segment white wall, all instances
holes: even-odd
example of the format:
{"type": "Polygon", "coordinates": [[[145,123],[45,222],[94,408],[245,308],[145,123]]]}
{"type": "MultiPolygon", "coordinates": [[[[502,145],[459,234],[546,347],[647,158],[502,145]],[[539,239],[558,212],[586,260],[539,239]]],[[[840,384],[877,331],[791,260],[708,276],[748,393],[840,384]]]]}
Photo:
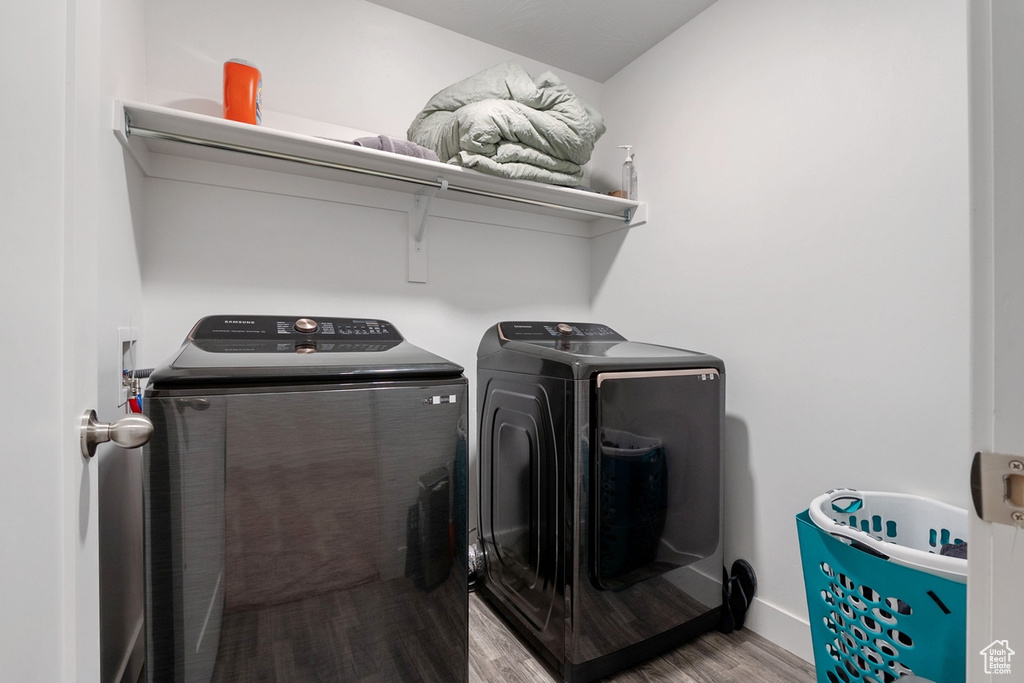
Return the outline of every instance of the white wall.
{"type": "Polygon", "coordinates": [[[4,162],[0,167],[0,213],[3,217],[4,265],[0,270],[0,310],[5,321],[35,321],[31,342],[8,333],[0,343],[0,376],[4,377],[0,403],[8,433],[1,450],[5,473],[0,482],[0,543],[4,560],[0,568],[0,658],[4,677],[13,680],[61,681],[64,657],[62,549],[63,537],[63,415],[61,358],[63,329],[64,161],[66,27],[65,2],[50,0],[36,3],[5,3],[0,10],[0,81],[9,103],[20,102],[26,106],[0,106],[0,125],[4,131],[4,162]]]}
{"type": "MultiPolygon", "coordinates": [[[[484,331],[500,319],[524,317],[586,317],[589,306],[589,245],[585,238],[485,223],[489,220],[520,221],[524,218],[474,208],[475,221],[431,216],[428,220],[429,283],[407,283],[407,195],[309,180],[303,183],[323,198],[310,199],[166,180],[147,179],[141,261],[145,299],[146,330],[143,363],[150,365],[164,361],[180,344],[193,324],[203,315],[235,313],[328,316],[378,317],[392,321],[409,341],[464,365],[468,377],[475,378],[475,350],[484,331]]],[[[443,200],[435,200],[436,209],[443,210],[443,200]]]]}
{"type": "MultiPolygon", "coordinates": [[[[966,7],[964,0],[836,3],[801,0],[721,0],[606,83],[602,110],[612,131],[627,131],[635,148],[641,199],[652,204],[648,226],[594,240],[594,316],[629,335],[697,349],[722,356],[727,367],[726,484],[726,556],[751,560],[759,578],[759,597],[748,624],[803,656],[811,656],[794,516],[817,495],[835,486],[916,493],[967,507],[970,442],[970,280],[968,204],[966,7]]],[[[607,169],[617,158],[607,149],[594,166],[607,169]]]]}
{"type": "MultiPolygon", "coordinates": [[[[297,4],[224,0],[213,3],[191,0],[172,4],[146,0],[146,37],[149,101],[160,104],[176,92],[182,96],[176,105],[219,116],[222,98],[222,63],[237,56],[255,64],[263,75],[263,105],[266,110],[403,138],[414,117],[433,94],[447,86],[495,64],[515,58],[535,77],[551,67],[361,0],[311,0],[297,4]]],[[[560,70],[556,72],[578,95],[597,107],[600,103],[600,84],[560,70]]]]}

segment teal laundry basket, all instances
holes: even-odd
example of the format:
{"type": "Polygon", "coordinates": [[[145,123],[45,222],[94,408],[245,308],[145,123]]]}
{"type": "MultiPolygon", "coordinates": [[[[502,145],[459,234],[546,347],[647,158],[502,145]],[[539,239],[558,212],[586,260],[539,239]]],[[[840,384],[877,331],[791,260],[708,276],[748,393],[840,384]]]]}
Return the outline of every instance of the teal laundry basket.
{"type": "Polygon", "coordinates": [[[835,489],[817,498],[796,518],[818,683],[889,683],[910,675],[944,683],[962,683],[966,674],[966,559],[938,554],[943,545],[963,543],[967,536],[967,511],[936,501],[912,495],[835,489]]]}

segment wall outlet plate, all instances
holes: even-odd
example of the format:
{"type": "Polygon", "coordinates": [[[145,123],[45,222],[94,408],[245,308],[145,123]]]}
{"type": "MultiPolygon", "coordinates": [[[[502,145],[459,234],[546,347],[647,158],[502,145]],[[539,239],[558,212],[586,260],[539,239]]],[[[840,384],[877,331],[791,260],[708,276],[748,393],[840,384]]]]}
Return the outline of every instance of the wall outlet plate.
{"type": "Polygon", "coordinates": [[[134,370],[137,356],[135,345],[137,344],[139,335],[139,327],[118,327],[119,357],[119,366],[120,375],[117,382],[118,390],[118,407],[124,406],[128,400],[128,387],[124,380],[125,376],[125,371],[134,370]]]}

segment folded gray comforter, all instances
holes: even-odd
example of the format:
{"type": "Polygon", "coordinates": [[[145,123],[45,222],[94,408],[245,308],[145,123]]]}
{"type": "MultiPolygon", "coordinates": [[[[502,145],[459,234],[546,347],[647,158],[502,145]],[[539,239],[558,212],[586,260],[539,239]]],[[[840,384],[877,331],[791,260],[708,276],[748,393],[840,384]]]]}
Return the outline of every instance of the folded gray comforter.
{"type": "Polygon", "coordinates": [[[582,165],[588,162],[596,142],[606,130],[601,115],[579,98],[554,74],[547,71],[534,81],[519,64],[508,62],[491,68],[446,88],[433,96],[413,121],[407,135],[409,140],[435,151],[441,161],[473,168],[494,175],[571,186],[582,182],[582,165]]]}

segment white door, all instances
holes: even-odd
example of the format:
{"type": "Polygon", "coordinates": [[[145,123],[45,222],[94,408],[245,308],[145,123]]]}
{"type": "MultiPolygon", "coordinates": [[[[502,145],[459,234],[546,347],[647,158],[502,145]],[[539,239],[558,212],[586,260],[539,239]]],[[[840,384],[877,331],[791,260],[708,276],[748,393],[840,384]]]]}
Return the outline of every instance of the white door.
{"type": "MultiPolygon", "coordinates": [[[[1024,45],[1020,38],[1024,29],[1024,4],[1014,0],[971,0],[970,9],[972,191],[974,294],[974,439],[976,449],[1024,456],[1024,263],[1024,131],[1024,45]]],[[[1016,526],[984,522],[972,513],[969,549],[967,678],[970,683],[993,681],[1024,681],[1024,542],[1016,526]]]]}
{"type": "Polygon", "coordinates": [[[0,393],[6,435],[2,449],[5,472],[0,480],[0,542],[4,560],[0,566],[0,660],[5,680],[98,680],[98,590],[95,545],[96,477],[78,453],[76,416],[96,401],[95,328],[88,315],[96,300],[94,242],[89,229],[79,229],[88,204],[78,198],[77,167],[83,163],[75,77],[69,64],[69,28],[74,32],[77,18],[66,0],[44,0],[28,3],[4,3],[0,12],[0,71],[6,105],[1,107],[0,222],[4,247],[0,277],[3,319],[8,324],[0,342],[3,372],[0,393]]]}
{"type": "Polygon", "coordinates": [[[0,679],[15,681],[101,681],[100,569],[98,555],[99,465],[113,450],[103,447],[91,463],[79,455],[79,422],[84,411],[95,408],[104,422],[119,418],[115,386],[121,380],[116,346],[119,326],[138,323],[140,290],[127,188],[139,179],[127,173],[120,149],[111,132],[112,97],[136,94],[142,81],[142,4],[134,0],[42,0],[0,5],[0,81],[5,103],[0,109],[0,226],[0,310],[7,325],[0,337],[0,403],[6,435],[0,450],[3,462],[0,489],[0,679]]]}

